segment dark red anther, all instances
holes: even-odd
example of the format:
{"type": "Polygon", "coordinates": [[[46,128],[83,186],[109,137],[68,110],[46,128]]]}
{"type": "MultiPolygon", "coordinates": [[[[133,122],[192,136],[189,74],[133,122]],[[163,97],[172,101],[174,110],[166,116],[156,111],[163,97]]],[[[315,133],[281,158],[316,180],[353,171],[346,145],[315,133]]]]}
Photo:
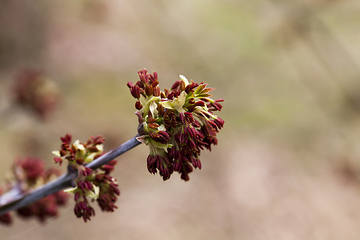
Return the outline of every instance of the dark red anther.
{"type": "Polygon", "coordinates": [[[84,163],[84,159],[80,158],[78,158],[77,160],[76,158],[76,163],[80,165],[82,165],[84,163]]]}
{"type": "Polygon", "coordinates": [[[150,128],[157,129],[159,126],[159,124],[155,123],[150,123],[152,124],[148,124],[149,129],[150,128]]]}
{"type": "Polygon", "coordinates": [[[218,116],[215,120],[214,118],[214,122],[218,127],[220,130],[222,128],[224,124],[224,120],[219,117],[218,116]]]}
{"type": "Polygon", "coordinates": [[[127,82],[127,85],[130,89],[134,87],[134,84],[131,82],[127,82]]]}
{"type": "Polygon", "coordinates": [[[173,85],[172,84],[171,90],[176,90],[174,89],[178,88],[178,86],[184,81],[181,80],[176,81],[173,85]]]}
{"type": "Polygon", "coordinates": [[[143,108],[142,103],[141,105],[140,101],[136,101],[135,106],[136,109],[139,110],[143,108]]]}
{"type": "Polygon", "coordinates": [[[140,87],[136,85],[135,87],[134,85],[134,87],[130,89],[130,91],[133,97],[139,99],[140,97],[140,91],[141,93],[140,87]]]}
{"type": "Polygon", "coordinates": [[[55,163],[59,163],[60,167],[62,163],[62,158],[58,157],[55,157],[54,160],[55,163]]]}
{"type": "Polygon", "coordinates": [[[145,92],[147,96],[152,96],[153,94],[153,87],[151,85],[147,85],[146,87],[145,85],[145,92]]]}
{"type": "Polygon", "coordinates": [[[157,86],[153,88],[153,95],[157,97],[160,96],[161,92],[159,87],[157,86]]]}

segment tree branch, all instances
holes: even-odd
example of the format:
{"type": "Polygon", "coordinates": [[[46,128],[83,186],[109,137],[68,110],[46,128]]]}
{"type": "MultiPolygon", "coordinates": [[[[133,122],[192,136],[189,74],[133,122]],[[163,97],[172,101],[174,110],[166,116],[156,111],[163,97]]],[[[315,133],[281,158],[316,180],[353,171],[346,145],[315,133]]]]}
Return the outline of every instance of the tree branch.
{"type": "MultiPolygon", "coordinates": [[[[66,188],[72,187],[74,179],[77,177],[77,172],[73,172],[69,169],[68,172],[55,180],[50,182],[31,191],[27,193],[22,193],[18,191],[10,191],[0,196],[0,216],[10,211],[16,210],[20,208],[28,205],[40,199],[66,188]]],[[[86,166],[92,169],[96,169],[107,163],[113,159],[141,144],[136,138],[140,135],[136,135],[136,136],[114,149],[101,156],[90,163],[86,166]]]]}

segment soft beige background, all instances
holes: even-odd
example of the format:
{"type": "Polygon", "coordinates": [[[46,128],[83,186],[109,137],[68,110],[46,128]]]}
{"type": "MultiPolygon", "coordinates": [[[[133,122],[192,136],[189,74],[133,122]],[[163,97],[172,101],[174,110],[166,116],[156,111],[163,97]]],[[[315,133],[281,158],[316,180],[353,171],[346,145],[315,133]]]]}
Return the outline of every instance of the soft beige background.
{"type": "Polygon", "coordinates": [[[16,219],[12,227],[0,226],[0,239],[38,240],[47,239],[124,239],[128,240],[143,239],[189,239],[300,240],[359,239],[360,231],[360,77],[360,30],[360,1],[328,0],[289,1],[263,0],[136,1],[108,0],[48,1],[0,0],[0,105],[5,106],[10,96],[9,89],[16,73],[22,68],[35,68],[44,72],[59,85],[62,95],[61,104],[46,122],[42,122],[28,112],[16,108],[0,117],[0,173],[3,177],[17,157],[33,156],[45,159],[48,166],[53,166],[51,151],[59,148],[59,137],[69,133],[84,142],[91,135],[103,134],[106,139],[105,149],[109,150],[136,135],[137,119],[134,113],[134,101],[126,86],[126,81],[137,81],[137,70],[144,68],[158,72],[161,88],[169,87],[182,74],[199,82],[204,81],[217,90],[213,92],[214,98],[225,98],[224,109],[218,115],[226,121],[225,126],[218,136],[219,144],[213,150],[202,154],[203,169],[190,174],[190,182],[184,183],[176,173],[169,181],[163,182],[159,176],[150,175],[146,168],[147,146],[141,146],[121,156],[114,175],[118,180],[121,190],[116,213],[102,213],[97,209],[96,216],[91,222],[85,223],[74,216],[71,204],[61,210],[61,215],[39,226],[36,220],[26,221],[16,219]]]}

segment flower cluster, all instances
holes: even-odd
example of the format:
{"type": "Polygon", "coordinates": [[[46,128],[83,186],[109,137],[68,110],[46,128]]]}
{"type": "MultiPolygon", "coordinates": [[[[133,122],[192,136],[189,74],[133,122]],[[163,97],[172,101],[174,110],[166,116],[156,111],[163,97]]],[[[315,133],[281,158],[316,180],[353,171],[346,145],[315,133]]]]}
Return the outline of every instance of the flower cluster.
{"type": "Polygon", "coordinates": [[[32,70],[22,70],[15,79],[15,83],[12,90],[13,91],[14,99],[17,103],[23,106],[26,106],[33,110],[37,115],[44,119],[54,108],[57,103],[59,99],[59,91],[57,85],[52,81],[45,77],[40,71],[32,70]]]}
{"type": "Polygon", "coordinates": [[[188,181],[190,172],[195,168],[201,168],[201,163],[199,158],[201,150],[206,149],[211,150],[211,145],[217,145],[216,133],[223,127],[224,121],[212,112],[219,111],[223,108],[220,103],[223,99],[214,100],[210,98],[210,91],[215,90],[212,88],[208,88],[206,83],[195,83],[192,79],[190,83],[184,76],[180,75],[180,79],[173,84],[170,90],[166,89],[162,92],[159,87],[158,76],[156,72],[149,74],[145,69],[138,72],[140,80],[135,83],[129,82],[127,84],[133,97],[137,99],[135,105],[136,111],[139,121],[139,134],[141,135],[138,139],[150,147],[150,153],[147,159],[148,172],[155,174],[159,169],[159,175],[165,180],[169,179],[172,173],[175,171],[180,173],[183,180],[188,181]]]}
{"type": "Polygon", "coordinates": [[[52,151],[56,156],[54,159],[55,163],[61,164],[64,160],[67,160],[69,164],[69,168],[77,170],[78,174],[77,178],[75,179],[76,187],[65,191],[74,194],[75,206],[74,210],[75,214],[78,218],[82,217],[85,222],[95,215],[94,209],[90,206],[89,199],[96,200],[103,211],[113,212],[117,207],[115,204],[117,198],[120,194],[115,178],[111,177],[110,174],[116,164],[116,160],[112,160],[98,169],[94,170],[85,166],[103,154],[103,145],[104,139],[100,136],[96,137],[92,137],[85,143],[80,143],[78,139],[73,143],[71,143],[72,136],[68,134],[66,136],[61,138],[62,142],[60,151],[52,151]]]}
{"type": "MultiPolygon", "coordinates": [[[[7,190],[17,188],[20,193],[28,192],[31,190],[48,182],[54,178],[59,176],[61,172],[56,169],[50,168],[45,170],[44,164],[42,160],[35,158],[18,159],[13,166],[13,170],[15,181],[9,181],[5,189],[7,190]]],[[[45,197],[27,206],[18,209],[17,211],[18,215],[24,218],[29,218],[33,217],[37,218],[40,222],[44,222],[48,218],[57,216],[58,212],[58,206],[65,205],[69,195],[61,191],[45,197]]],[[[4,224],[10,224],[12,221],[10,212],[0,216],[0,221],[4,224]]]]}

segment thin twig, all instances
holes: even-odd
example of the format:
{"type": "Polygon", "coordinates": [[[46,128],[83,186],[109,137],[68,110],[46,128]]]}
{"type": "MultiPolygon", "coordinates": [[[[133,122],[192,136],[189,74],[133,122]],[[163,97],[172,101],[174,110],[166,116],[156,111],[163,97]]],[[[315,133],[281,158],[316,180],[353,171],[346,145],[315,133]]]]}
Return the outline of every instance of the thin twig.
{"type": "Polygon", "coordinates": [[[128,151],[142,143],[135,139],[140,136],[138,135],[136,135],[136,136],[124,143],[118,147],[108,152],[90,163],[86,166],[92,169],[96,169],[107,163],[113,159],[128,151]]]}
{"type": "MultiPolygon", "coordinates": [[[[40,199],[66,188],[72,187],[74,179],[78,173],[69,171],[67,173],[61,176],[55,180],[48,183],[35,189],[30,192],[21,194],[15,196],[12,194],[5,194],[0,197],[0,216],[10,211],[16,210],[20,208],[28,205],[40,199]]],[[[124,143],[118,147],[108,152],[87,165],[90,169],[96,169],[107,163],[113,159],[141,144],[137,139],[138,135],[124,143]]]]}

